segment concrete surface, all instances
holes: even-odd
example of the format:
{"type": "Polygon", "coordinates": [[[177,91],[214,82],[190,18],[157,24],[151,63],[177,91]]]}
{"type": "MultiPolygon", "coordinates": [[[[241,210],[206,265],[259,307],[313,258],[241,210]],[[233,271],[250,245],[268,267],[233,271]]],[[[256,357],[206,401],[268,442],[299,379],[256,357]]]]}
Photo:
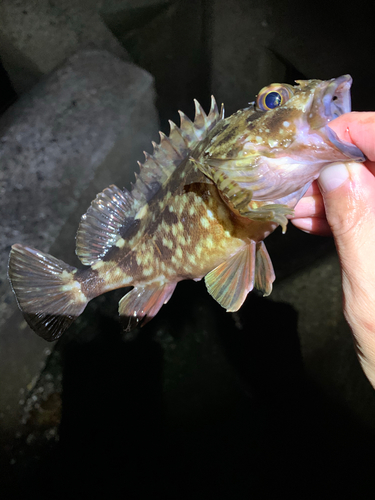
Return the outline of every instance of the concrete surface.
{"type": "Polygon", "coordinates": [[[44,75],[48,74],[78,50],[82,48],[92,47],[104,49],[124,59],[128,59],[126,52],[100,18],[99,11],[103,0],[86,0],[82,2],[71,0],[60,2],[45,0],[21,1],[5,0],[0,3],[0,54],[3,64],[9,75],[16,92],[20,94],[30,89],[44,75]]]}
{"type": "Polygon", "coordinates": [[[0,4],[0,57],[16,92],[20,94],[30,89],[44,75],[49,73],[80,49],[91,48],[103,49],[125,60],[130,60],[127,52],[116,36],[107,26],[102,16],[109,16],[114,19],[118,17],[119,13],[130,12],[132,17],[140,9],[144,12],[157,9],[161,5],[169,3],[165,0],[86,0],[82,1],[68,0],[57,2],[46,0],[21,1],[3,0],[0,4]]]}
{"type": "Polygon", "coordinates": [[[276,33],[269,25],[271,6],[265,2],[249,2],[245,1],[223,2],[214,0],[212,10],[212,46],[216,48],[212,52],[212,89],[215,95],[219,95],[225,104],[229,114],[246,105],[246,101],[252,101],[259,90],[271,82],[285,82],[286,70],[285,65],[273,55],[269,49],[276,33]]]}

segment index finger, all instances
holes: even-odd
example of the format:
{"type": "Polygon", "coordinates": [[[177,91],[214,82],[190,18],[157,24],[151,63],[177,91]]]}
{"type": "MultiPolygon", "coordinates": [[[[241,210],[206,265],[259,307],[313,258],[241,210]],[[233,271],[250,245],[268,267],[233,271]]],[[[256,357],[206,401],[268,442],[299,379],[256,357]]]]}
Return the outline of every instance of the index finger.
{"type": "Polygon", "coordinates": [[[375,112],[353,112],[342,115],[329,123],[329,127],[333,129],[340,138],[357,146],[367,157],[370,161],[375,162],[375,112]]]}
{"type": "Polygon", "coordinates": [[[319,189],[317,181],[315,179],[304,195],[304,197],[306,197],[320,194],[320,189],[319,189]]]}

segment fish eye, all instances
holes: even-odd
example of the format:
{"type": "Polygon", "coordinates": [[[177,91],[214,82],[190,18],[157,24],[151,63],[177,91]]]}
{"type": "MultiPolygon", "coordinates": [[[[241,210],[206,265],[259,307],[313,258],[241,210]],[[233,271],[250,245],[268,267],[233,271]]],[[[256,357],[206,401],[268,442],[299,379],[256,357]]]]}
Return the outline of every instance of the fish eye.
{"type": "Polygon", "coordinates": [[[287,102],[294,93],[294,88],[290,85],[273,84],[262,89],[259,93],[256,100],[256,107],[262,111],[266,111],[274,109],[281,106],[287,102]]]}
{"type": "Polygon", "coordinates": [[[266,95],[264,100],[264,104],[267,109],[272,109],[281,105],[282,100],[282,96],[277,92],[273,91],[271,92],[270,92],[266,95]]]}

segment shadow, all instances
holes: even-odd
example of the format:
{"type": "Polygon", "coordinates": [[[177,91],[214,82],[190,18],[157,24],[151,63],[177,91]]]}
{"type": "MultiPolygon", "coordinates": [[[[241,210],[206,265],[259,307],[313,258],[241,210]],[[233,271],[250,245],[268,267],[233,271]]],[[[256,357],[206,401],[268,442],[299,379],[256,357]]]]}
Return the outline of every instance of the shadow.
{"type": "Polygon", "coordinates": [[[297,326],[297,314],[289,304],[276,303],[253,294],[247,299],[246,306],[239,311],[237,320],[243,329],[233,337],[224,331],[219,331],[219,337],[228,360],[239,375],[245,389],[249,392],[261,423],[258,438],[259,454],[257,460],[255,483],[262,498],[273,498],[281,495],[290,498],[370,498],[372,494],[372,480],[369,471],[375,464],[370,452],[375,443],[375,437],[372,431],[361,426],[344,403],[330,399],[306,376],[301,355],[297,326]]]}
{"type": "Polygon", "coordinates": [[[296,68],[294,64],[285,57],[278,52],[275,47],[269,47],[268,49],[271,54],[281,63],[282,63],[285,69],[285,83],[290,83],[288,84],[294,85],[296,80],[306,80],[309,78],[305,74],[296,68]]]}
{"type": "Polygon", "coordinates": [[[89,343],[70,342],[64,349],[63,384],[62,401],[63,405],[60,440],[60,452],[63,465],[62,474],[75,484],[75,492],[85,498],[91,492],[100,492],[111,498],[116,498],[120,492],[127,498],[150,498],[156,488],[155,466],[160,460],[159,456],[162,449],[161,421],[162,405],[162,351],[160,345],[147,335],[140,335],[131,342],[123,342],[119,323],[106,317],[98,317],[99,334],[89,343]]]}
{"type": "MultiPolygon", "coordinates": [[[[371,498],[373,493],[371,470],[375,464],[372,451],[375,441],[374,433],[361,425],[344,402],[330,400],[306,375],[301,354],[297,326],[297,314],[291,306],[273,301],[251,294],[235,319],[212,301],[206,302],[203,295],[204,286],[197,291],[195,284],[186,283],[183,304],[189,299],[193,310],[203,303],[205,314],[212,326],[212,333],[222,350],[223,355],[238,377],[242,392],[233,401],[234,386],[229,390],[222,390],[219,397],[227,398],[226,404],[214,399],[215,387],[206,396],[220,413],[215,415],[211,407],[211,421],[207,425],[205,404],[202,403],[200,424],[167,433],[168,451],[169,457],[179,456],[179,461],[170,465],[168,491],[171,497],[190,498],[197,495],[201,498],[229,498],[233,496],[259,498],[285,497],[290,498],[371,498]]],[[[188,314],[175,307],[176,321],[189,321],[188,314]]],[[[204,385],[201,379],[194,388],[199,392],[204,385]]]]}
{"type": "Polygon", "coordinates": [[[0,35],[0,41],[2,61],[2,66],[6,67],[7,71],[3,70],[2,78],[7,97],[9,101],[5,103],[6,107],[11,104],[16,100],[17,96],[29,90],[42,78],[43,74],[39,68],[35,65],[33,61],[24,55],[20,49],[18,49],[11,37],[6,35],[1,30],[0,35]],[[11,77],[9,79],[8,72],[11,77]]]}
{"type": "Polygon", "coordinates": [[[297,328],[297,314],[291,306],[250,294],[242,309],[234,315],[226,313],[208,294],[203,283],[183,282],[155,319],[131,336],[124,336],[119,323],[100,310],[89,309],[89,316],[66,341],[59,344],[62,357],[62,416],[58,444],[38,448],[38,456],[31,456],[15,477],[17,482],[6,490],[9,499],[29,498],[32,493],[41,498],[87,498],[94,495],[110,498],[151,499],[267,498],[313,499],[318,498],[372,498],[375,438],[372,432],[362,426],[343,403],[328,398],[306,375],[301,354],[297,328]]]}
{"type": "Polygon", "coordinates": [[[2,64],[0,58],[0,116],[5,112],[7,108],[11,106],[17,99],[17,95],[11,84],[9,77],[2,64]]]}

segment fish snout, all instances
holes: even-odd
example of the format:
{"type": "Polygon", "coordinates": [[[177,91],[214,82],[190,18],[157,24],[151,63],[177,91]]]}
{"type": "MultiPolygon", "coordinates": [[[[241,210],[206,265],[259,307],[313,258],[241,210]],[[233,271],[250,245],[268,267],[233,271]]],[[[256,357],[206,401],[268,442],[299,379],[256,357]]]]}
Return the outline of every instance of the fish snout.
{"type": "Polygon", "coordinates": [[[306,109],[306,117],[308,124],[312,130],[317,130],[323,128],[331,121],[341,115],[351,111],[351,100],[350,91],[352,80],[351,75],[345,75],[326,81],[320,81],[316,87],[313,96],[310,107],[306,109]]]}
{"type": "Polygon", "coordinates": [[[324,108],[324,112],[328,122],[345,113],[349,113],[351,110],[351,99],[350,90],[352,83],[352,79],[350,75],[343,75],[343,76],[330,80],[326,89],[324,96],[322,100],[324,108]]]}

